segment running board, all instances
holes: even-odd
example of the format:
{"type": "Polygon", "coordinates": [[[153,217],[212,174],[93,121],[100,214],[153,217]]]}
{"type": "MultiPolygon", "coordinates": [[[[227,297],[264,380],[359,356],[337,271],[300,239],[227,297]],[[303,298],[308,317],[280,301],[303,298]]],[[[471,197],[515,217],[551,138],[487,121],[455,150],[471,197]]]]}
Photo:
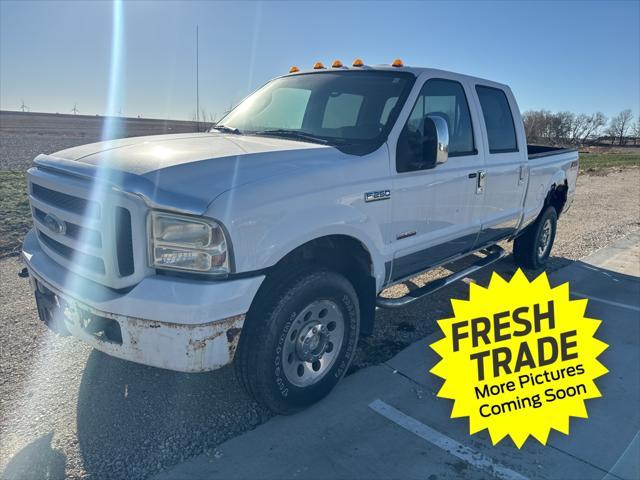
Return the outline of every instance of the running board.
{"type": "Polygon", "coordinates": [[[417,300],[459,280],[469,275],[490,265],[506,256],[507,252],[501,247],[494,245],[480,251],[487,254],[482,258],[467,268],[458,272],[453,273],[447,277],[432,281],[417,289],[411,291],[405,296],[398,298],[389,298],[377,297],[376,302],[376,307],[391,309],[401,308],[417,300]]]}

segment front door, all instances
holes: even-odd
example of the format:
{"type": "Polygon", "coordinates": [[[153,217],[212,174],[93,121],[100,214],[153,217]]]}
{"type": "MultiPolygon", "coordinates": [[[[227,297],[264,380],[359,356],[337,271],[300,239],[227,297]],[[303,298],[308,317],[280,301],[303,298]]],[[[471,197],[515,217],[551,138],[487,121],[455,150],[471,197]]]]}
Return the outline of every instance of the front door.
{"type": "Polygon", "coordinates": [[[431,78],[424,83],[402,132],[412,134],[421,130],[426,115],[443,117],[446,121],[449,129],[449,161],[429,169],[423,169],[410,158],[410,154],[403,144],[404,135],[400,135],[396,148],[391,150],[391,159],[396,168],[392,194],[392,228],[396,246],[391,275],[392,280],[402,279],[436,265],[453,256],[471,250],[479,233],[483,198],[477,191],[478,174],[483,168],[483,160],[476,147],[476,141],[465,88],[460,82],[445,78],[431,78]]]}

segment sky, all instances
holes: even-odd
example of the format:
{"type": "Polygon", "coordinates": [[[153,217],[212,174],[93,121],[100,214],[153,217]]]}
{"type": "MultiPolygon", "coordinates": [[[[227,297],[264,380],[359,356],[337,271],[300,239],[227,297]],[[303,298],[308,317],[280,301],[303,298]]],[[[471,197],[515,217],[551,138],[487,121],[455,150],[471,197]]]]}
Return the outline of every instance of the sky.
{"type": "Polygon", "coordinates": [[[196,110],[195,31],[199,25],[199,76],[201,109],[216,117],[270,79],[287,72],[291,65],[309,69],[318,59],[326,64],[337,58],[349,63],[358,56],[368,64],[388,63],[400,57],[406,65],[440,68],[510,84],[522,111],[533,109],[587,113],[601,111],[610,117],[626,107],[640,114],[640,0],[610,1],[388,2],[304,2],[124,1],[120,8],[110,1],[64,2],[0,1],[0,110],[19,110],[22,100],[33,111],[69,113],[75,103],[80,113],[89,115],[121,112],[125,116],[183,119],[193,119],[196,110]],[[122,22],[114,22],[114,8],[122,22]]]}

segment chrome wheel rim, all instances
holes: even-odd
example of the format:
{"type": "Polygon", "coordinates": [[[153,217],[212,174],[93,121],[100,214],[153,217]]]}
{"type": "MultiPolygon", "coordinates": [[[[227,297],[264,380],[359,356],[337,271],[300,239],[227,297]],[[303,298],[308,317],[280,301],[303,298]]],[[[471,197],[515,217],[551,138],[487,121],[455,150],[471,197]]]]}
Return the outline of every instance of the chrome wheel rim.
{"type": "Polygon", "coordinates": [[[305,307],[296,317],[288,331],[282,350],[282,359],[283,371],[288,381],[298,387],[306,387],[319,382],[331,368],[335,362],[342,346],[345,330],[345,320],[342,312],[335,302],[328,300],[317,300],[305,307]]]}
{"type": "Polygon", "coordinates": [[[538,244],[537,250],[538,258],[542,258],[547,252],[550,245],[552,233],[552,224],[550,219],[547,219],[544,223],[541,232],[538,244]]]}

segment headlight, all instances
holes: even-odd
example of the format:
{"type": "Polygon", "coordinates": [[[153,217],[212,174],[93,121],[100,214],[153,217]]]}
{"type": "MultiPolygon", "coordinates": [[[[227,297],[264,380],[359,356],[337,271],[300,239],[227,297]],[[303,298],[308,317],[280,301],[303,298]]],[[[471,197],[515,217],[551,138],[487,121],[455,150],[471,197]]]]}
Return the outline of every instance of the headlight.
{"type": "Polygon", "coordinates": [[[174,214],[158,212],[151,212],[150,230],[151,246],[150,262],[153,267],[211,273],[229,273],[229,257],[227,247],[227,241],[222,227],[213,220],[204,219],[174,214]]]}

